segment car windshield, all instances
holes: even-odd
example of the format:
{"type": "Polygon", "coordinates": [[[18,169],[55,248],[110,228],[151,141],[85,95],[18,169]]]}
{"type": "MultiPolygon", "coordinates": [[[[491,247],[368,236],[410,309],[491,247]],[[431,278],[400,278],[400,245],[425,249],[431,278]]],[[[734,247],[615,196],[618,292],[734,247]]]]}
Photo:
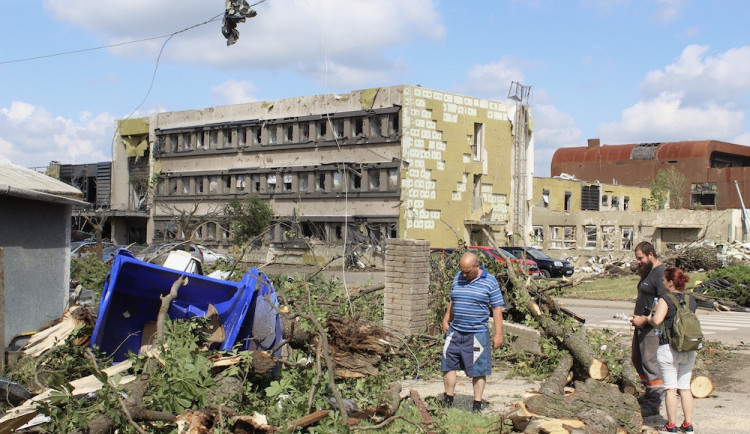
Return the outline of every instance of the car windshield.
{"type": "Polygon", "coordinates": [[[500,251],[511,259],[517,259],[517,257],[512,253],[508,251],[503,249],[499,249],[500,251]]]}
{"type": "Polygon", "coordinates": [[[552,259],[552,258],[543,252],[535,249],[527,249],[527,252],[535,259],[552,259]]]}

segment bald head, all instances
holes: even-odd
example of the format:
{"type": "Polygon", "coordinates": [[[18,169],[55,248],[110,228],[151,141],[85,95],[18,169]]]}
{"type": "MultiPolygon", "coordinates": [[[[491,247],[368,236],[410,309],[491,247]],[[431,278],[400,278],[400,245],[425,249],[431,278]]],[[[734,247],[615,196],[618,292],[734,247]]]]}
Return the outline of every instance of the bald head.
{"type": "Polygon", "coordinates": [[[481,272],[479,260],[476,254],[472,252],[468,252],[463,254],[459,263],[459,267],[460,271],[465,279],[471,281],[478,277],[481,272]]]}

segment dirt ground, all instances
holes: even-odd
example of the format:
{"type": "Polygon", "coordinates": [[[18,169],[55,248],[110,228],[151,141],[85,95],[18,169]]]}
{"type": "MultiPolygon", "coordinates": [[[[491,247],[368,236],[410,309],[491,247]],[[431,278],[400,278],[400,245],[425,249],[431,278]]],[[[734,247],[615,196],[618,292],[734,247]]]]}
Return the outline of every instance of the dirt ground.
{"type": "MultiPolygon", "coordinates": [[[[716,434],[721,433],[750,433],[750,416],[747,412],[750,386],[750,346],[746,345],[721,351],[705,358],[705,362],[697,365],[695,372],[706,374],[712,379],[715,389],[709,397],[695,400],[694,425],[696,433],[716,434]]],[[[540,385],[536,380],[532,382],[522,379],[508,377],[507,371],[496,371],[488,378],[484,396],[486,405],[485,414],[502,414],[512,409],[513,403],[521,399],[525,392],[537,391],[540,385]]],[[[411,389],[416,389],[423,398],[442,396],[443,386],[441,378],[428,380],[411,380],[402,382],[402,396],[407,395],[411,389]]],[[[460,375],[456,390],[455,407],[470,410],[473,398],[471,380],[460,375]]],[[[663,403],[660,415],[644,419],[644,432],[653,432],[666,423],[666,414],[663,403]]],[[[678,408],[678,424],[682,421],[682,410],[678,408]]]]}

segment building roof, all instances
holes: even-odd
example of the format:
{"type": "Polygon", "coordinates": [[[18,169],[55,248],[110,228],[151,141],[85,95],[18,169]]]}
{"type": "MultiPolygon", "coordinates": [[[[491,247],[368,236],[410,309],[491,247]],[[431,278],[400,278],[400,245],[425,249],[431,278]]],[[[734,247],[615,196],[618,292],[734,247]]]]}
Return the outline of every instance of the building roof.
{"type": "Polygon", "coordinates": [[[669,142],[611,145],[600,145],[598,140],[589,142],[589,146],[558,148],[554,154],[552,163],[608,161],[623,161],[645,159],[669,160],[699,158],[708,158],[712,152],[718,152],[735,155],[750,156],[750,147],[714,140],[669,142]]]}
{"type": "Polygon", "coordinates": [[[7,195],[49,202],[66,203],[84,205],[88,204],[81,201],[83,193],[79,190],[63,182],[46,175],[13,163],[4,157],[0,155],[0,195],[7,195]]]}

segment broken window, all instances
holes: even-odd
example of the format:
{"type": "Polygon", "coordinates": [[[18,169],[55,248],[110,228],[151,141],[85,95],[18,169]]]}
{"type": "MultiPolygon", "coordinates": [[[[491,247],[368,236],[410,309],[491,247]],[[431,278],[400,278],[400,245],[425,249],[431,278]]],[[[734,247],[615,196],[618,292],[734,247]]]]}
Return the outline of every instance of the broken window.
{"type": "Polygon", "coordinates": [[[218,193],[219,183],[219,177],[217,176],[210,176],[209,179],[209,192],[210,194],[214,194],[218,193]]]}
{"type": "Polygon", "coordinates": [[[614,250],[616,246],[615,226],[608,225],[606,226],[602,226],[602,250],[614,250]]]}
{"type": "Polygon", "coordinates": [[[570,192],[565,192],[564,201],[564,211],[570,211],[571,209],[571,203],[572,193],[570,192]]]}
{"type": "Polygon", "coordinates": [[[212,222],[210,222],[206,224],[206,235],[207,239],[216,239],[216,223],[212,222]]]}
{"type": "Polygon", "coordinates": [[[601,202],[602,207],[605,208],[609,207],[609,196],[607,195],[602,195],[601,202]]]}
{"type": "Polygon", "coordinates": [[[474,123],[474,133],[472,151],[474,161],[480,161],[481,155],[484,139],[484,123],[474,123]]]}
{"type": "Polygon", "coordinates": [[[199,130],[196,134],[196,145],[197,149],[207,149],[204,145],[205,141],[204,140],[204,132],[199,130]]]}
{"type": "Polygon", "coordinates": [[[255,174],[253,175],[252,176],[252,185],[251,183],[253,190],[251,190],[255,193],[259,193],[261,188],[261,178],[259,174],[255,174]]]}
{"type": "Polygon", "coordinates": [[[287,192],[292,191],[292,187],[293,181],[292,182],[293,175],[291,174],[284,174],[283,177],[283,191],[287,192]]]}
{"type": "Polygon", "coordinates": [[[190,183],[191,183],[190,178],[184,177],[186,178],[182,178],[182,193],[183,195],[187,195],[191,194],[190,183]]]}
{"type": "Polygon", "coordinates": [[[342,173],[337,170],[332,172],[332,180],[333,188],[331,188],[335,191],[340,191],[342,187],[342,173]]]}
{"type": "Polygon", "coordinates": [[[247,140],[247,134],[248,130],[245,128],[239,128],[238,131],[238,135],[239,147],[244,147],[248,145],[247,140]]]}
{"type": "Polygon", "coordinates": [[[239,192],[244,191],[246,187],[246,176],[244,175],[237,175],[236,180],[236,190],[239,192]]]}
{"type": "Polygon", "coordinates": [[[379,116],[375,117],[370,117],[369,119],[370,137],[378,137],[382,136],[382,118],[379,116]]]}
{"type": "Polygon", "coordinates": [[[550,191],[546,189],[544,189],[542,193],[542,199],[544,208],[549,208],[549,201],[550,191]]]}
{"type": "Polygon", "coordinates": [[[192,150],[192,134],[190,133],[183,133],[182,136],[182,150],[186,151],[191,150],[192,150]]]}
{"type": "Polygon", "coordinates": [[[195,186],[195,193],[198,194],[203,194],[204,190],[203,183],[203,178],[201,177],[196,177],[194,178],[195,186]]]}
{"type": "Polygon", "coordinates": [[[393,191],[398,189],[399,180],[399,176],[400,172],[398,168],[389,168],[387,174],[387,182],[388,180],[387,190],[393,191]]]}
{"type": "Polygon", "coordinates": [[[262,129],[259,127],[255,127],[251,128],[253,139],[253,144],[255,145],[259,145],[261,144],[262,136],[262,129]]]}
{"type": "Polygon", "coordinates": [[[270,193],[274,192],[276,190],[276,186],[277,180],[276,174],[268,174],[266,178],[266,180],[267,186],[266,191],[270,193]]]}
{"type": "Polygon", "coordinates": [[[380,191],[380,170],[376,169],[369,169],[368,172],[369,187],[369,191],[380,191]]]}
{"type": "Polygon", "coordinates": [[[209,132],[209,149],[217,149],[219,146],[219,131],[217,130],[213,130],[209,132]]]}
{"type": "Polygon", "coordinates": [[[716,204],[717,188],[716,183],[705,182],[705,183],[691,183],[690,207],[694,209],[698,209],[704,207],[715,208],[716,204]]]}
{"type": "Polygon", "coordinates": [[[648,202],[647,198],[642,198],[641,203],[641,211],[646,211],[648,208],[648,202]]]}
{"type": "Polygon", "coordinates": [[[284,125],[285,138],[285,142],[290,143],[288,142],[293,142],[294,130],[294,124],[284,125]]]}
{"type": "Polygon", "coordinates": [[[203,238],[203,226],[200,226],[195,229],[195,238],[199,240],[202,240],[203,238]]]}
{"type": "Polygon", "coordinates": [[[619,209],[619,196],[612,196],[611,200],[612,206],[612,208],[620,210],[619,209]]]}
{"type": "Polygon", "coordinates": [[[301,139],[304,141],[308,141],[310,138],[310,124],[309,122],[305,122],[300,125],[300,129],[301,139]]]}
{"type": "Polygon", "coordinates": [[[629,206],[630,199],[629,196],[624,196],[623,203],[623,210],[628,211],[630,207],[629,206]]]}
{"type": "Polygon", "coordinates": [[[586,241],[585,248],[596,248],[597,240],[597,226],[585,226],[584,228],[586,237],[586,241]]]}
{"type": "Polygon", "coordinates": [[[358,117],[354,119],[354,135],[355,137],[362,136],[364,132],[364,118],[362,117],[358,117]]]}
{"type": "Polygon", "coordinates": [[[551,226],[552,238],[550,242],[550,249],[572,249],[576,248],[576,230],[575,226],[551,226]]]}
{"type": "Polygon", "coordinates": [[[277,143],[277,126],[275,125],[271,125],[268,129],[268,144],[272,145],[277,143]]]}
{"type": "Polygon", "coordinates": [[[633,245],[634,231],[632,226],[622,226],[621,229],[621,243],[620,250],[629,251],[633,249],[633,245]]]}
{"type": "Polygon", "coordinates": [[[223,191],[224,192],[229,192],[231,189],[231,177],[227,175],[223,176],[222,175],[223,191]]]}
{"type": "Polygon", "coordinates": [[[388,115],[388,129],[389,135],[397,135],[399,132],[399,113],[393,113],[388,115]]]}
{"type": "Polygon", "coordinates": [[[318,122],[318,131],[317,138],[323,140],[325,140],[327,133],[327,120],[323,120],[323,121],[318,122]]]}
{"type": "Polygon", "coordinates": [[[174,134],[172,134],[168,136],[168,148],[170,152],[178,152],[178,136],[174,134]]]}
{"type": "Polygon", "coordinates": [[[221,130],[222,138],[222,148],[231,148],[232,146],[232,130],[228,129],[223,129],[225,130],[221,130]]]}
{"type": "Polygon", "coordinates": [[[309,177],[309,173],[305,172],[306,173],[300,173],[298,176],[298,191],[303,192],[304,192],[308,191],[309,177]]]}
{"type": "Polygon", "coordinates": [[[316,191],[324,191],[325,189],[325,172],[320,172],[322,173],[317,173],[315,177],[316,181],[316,191]]]}
{"type": "Polygon", "coordinates": [[[542,226],[533,226],[532,229],[532,238],[531,240],[532,246],[536,246],[539,247],[543,245],[544,239],[544,231],[542,226]]]}
{"type": "Polygon", "coordinates": [[[361,187],[361,174],[352,169],[348,170],[349,188],[350,191],[359,191],[361,187]]]}
{"type": "Polygon", "coordinates": [[[334,137],[337,138],[344,138],[345,136],[345,132],[344,130],[345,124],[343,119],[335,119],[333,122],[333,129],[334,137]]]}

